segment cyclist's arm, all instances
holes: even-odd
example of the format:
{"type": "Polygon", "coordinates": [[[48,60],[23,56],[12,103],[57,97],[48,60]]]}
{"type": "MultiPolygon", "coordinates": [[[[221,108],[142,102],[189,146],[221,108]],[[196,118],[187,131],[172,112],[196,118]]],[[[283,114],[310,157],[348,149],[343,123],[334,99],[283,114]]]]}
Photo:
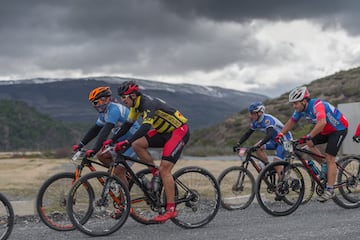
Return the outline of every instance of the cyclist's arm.
{"type": "Polygon", "coordinates": [[[126,134],[134,123],[135,122],[132,122],[126,121],[117,132],[115,132],[112,138],[112,141],[115,142],[116,142],[118,138],[126,134]]]}
{"type": "Polygon", "coordinates": [[[94,126],[89,129],[89,130],[85,135],[81,141],[82,144],[85,145],[88,143],[97,136],[100,131],[102,127],[98,125],[95,124],[94,126]]]}
{"type": "Polygon", "coordinates": [[[295,126],[297,122],[292,118],[290,118],[286,123],[282,129],[281,132],[282,133],[285,135],[288,132],[295,126]]]}
{"type": "Polygon", "coordinates": [[[143,123],[140,127],[133,135],[128,138],[128,140],[130,144],[139,138],[145,136],[149,130],[150,130],[152,125],[148,123],[143,123]]]}
{"type": "Polygon", "coordinates": [[[275,131],[273,127],[268,127],[266,130],[266,134],[265,136],[258,145],[259,147],[265,144],[270,140],[271,140],[275,133],[275,131]]]}
{"type": "Polygon", "coordinates": [[[110,122],[106,123],[100,132],[100,133],[96,142],[93,147],[93,149],[96,153],[97,152],[99,151],[101,147],[103,142],[106,140],[109,135],[109,134],[114,127],[115,125],[112,123],[108,123],[110,122]]]}
{"type": "Polygon", "coordinates": [[[250,128],[240,137],[240,138],[238,142],[239,144],[240,145],[244,143],[252,134],[255,130],[250,128]]]}

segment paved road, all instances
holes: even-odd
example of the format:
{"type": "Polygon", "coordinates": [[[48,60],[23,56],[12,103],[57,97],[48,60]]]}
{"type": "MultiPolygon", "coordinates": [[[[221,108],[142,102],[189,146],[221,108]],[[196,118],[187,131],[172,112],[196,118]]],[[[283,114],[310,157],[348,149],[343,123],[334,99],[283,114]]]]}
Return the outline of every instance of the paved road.
{"type": "MultiPolygon", "coordinates": [[[[331,240],[346,239],[360,239],[360,209],[349,210],[345,210],[339,207],[332,202],[320,203],[314,201],[300,207],[296,212],[289,216],[283,217],[274,217],[267,214],[254,202],[248,209],[237,211],[228,211],[221,209],[214,220],[203,228],[187,230],[181,228],[177,226],[170,221],[160,225],[155,225],[145,226],[135,222],[130,217],[127,222],[118,232],[106,237],[99,237],[93,239],[123,240],[127,239],[156,240],[161,239],[192,240],[204,239],[208,240],[229,239],[249,239],[253,240],[260,239],[294,240],[323,239],[331,240]]],[[[24,219],[19,218],[9,239],[23,240],[33,239],[42,240],[75,239],[80,240],[92,238],[77,231],[65,232],[57,232],[46,227],[43,223],[36,221],[24,221],[24,219]]]]}

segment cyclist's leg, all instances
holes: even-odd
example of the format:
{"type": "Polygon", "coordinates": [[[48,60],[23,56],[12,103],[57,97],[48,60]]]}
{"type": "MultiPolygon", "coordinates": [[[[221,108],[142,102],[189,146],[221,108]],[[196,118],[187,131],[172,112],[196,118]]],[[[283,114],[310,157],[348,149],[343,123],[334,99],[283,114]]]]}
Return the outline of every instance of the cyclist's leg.
{"type": "Polygon", "coordinates": [[[163,222],[169,219],[176,217],[177,213],[175,203],[175,189],[174,180],[171,171],[175,164],[179,158],[183,149],[189,138],[189,130],[187,125],[183,125],[183,126],[174,130],[171,135],[163,135],[168,139],[165,144],[163,149],[162,158],[160,165],[160,174],[163,181],[164,190],[166,195],[167,202],[166,203],[166,212],[162,215],[160,215],[154,218],[155,221],[163,222]]]}
{"type": "Polygon", "coordinates": [[[261,147],[255,152],[258,157],[266,163],[269,163],[269,161],[265,150],[268,150],[272,148],[272,146],[270,146],[269,142],[267,143],[261,147]]]}

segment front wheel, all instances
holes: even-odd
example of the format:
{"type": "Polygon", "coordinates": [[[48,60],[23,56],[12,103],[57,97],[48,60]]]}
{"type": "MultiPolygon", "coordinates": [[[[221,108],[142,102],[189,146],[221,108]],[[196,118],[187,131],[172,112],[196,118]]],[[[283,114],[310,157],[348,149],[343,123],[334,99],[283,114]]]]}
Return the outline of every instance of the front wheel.
{"type": "Polygon", "coordinates": [[[219,175],[218,180],[219,185],[221,192],[221,203],[222,207],[228,210],[235,210],[244,209],[248,207],[254,199],[255,195],[255,190],[254,192],[255,184],[255,180],[253,176],[249,170],[240,166],[234,166],[226,169],[219,175]]]}
{"type": "MultiPolygon", "coordinates": [[[[72,172],[63,172],[54,175],[46,180],[40,188],[37,194],[36,203],[36,209],[39,216],[43,223],[49,227],[55,230],[60,231],[65,231],[74,230],[75,228],[70,221],[66,211],[66,204],[68,196],[68,192],[75,180],[75,174],[72,172]]],[[[86,188],[88,197],[89,198],[93,197],[94,194],[91,187],[86,188]]]]}
{"type": "Polygon", "coordinates": [[[1,193],[0,194],[0,240],[7,240],[10,235],[13,229],[15,222],[15,217],[13,208],[9,200],[1,193]]]}
{"type": "Polygon", "coordinates": [[[274,216],[285,216],[294,212],[302,202],[305,187],[303,177],[299,169],[287,162],[281,161],[276,161],[266,166],[260,173],[256,182],[256,198],[261,208],[267,213],[274,216]]]}
{"type": "Polygon", "coordinates": [[[67,211],[70,220],[75,227],[82,232],[90,236],[105,236],[113,233],[119,229],[127,220],[130,210],[130,196],[126,186],[117,176],[112,176],[107,172],[96,171],[98,172],[92,172],[82,176],[74,183],[69,192],[67,203],[67,211]],[[90,185],[94,191],[94,198],[89,198],[86,193],[86,188],[90,185]],[[87,215],[90,211],[91,215],[84,221],[84,215],[87,215]]]}
{"type": "Polygon", "coordinates": [[[176,218],[170,219],[178,226],[185,228],[196,228],[201,227],[209,223],[215,216],[219,210],[221,198],[219,186],[214,176],[208,171],[199,167],[191,166],[193,167],[185,167],[175,172],[174,174],[176,193],[175,200],[178,214],[176,218]]]}

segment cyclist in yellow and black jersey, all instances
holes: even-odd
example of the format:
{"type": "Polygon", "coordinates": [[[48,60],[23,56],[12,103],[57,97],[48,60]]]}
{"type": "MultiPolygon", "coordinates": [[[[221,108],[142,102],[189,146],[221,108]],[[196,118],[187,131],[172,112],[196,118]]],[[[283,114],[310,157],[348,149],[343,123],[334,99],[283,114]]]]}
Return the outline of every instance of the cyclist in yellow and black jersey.
{"type": "Polygon", "coordinates": [[[176,217],[175,194],[174,181],[171,172],[190,136],[190,132],[187,123],[187,119],[177,110],[160,99],[151,97],[140,92],[139,87],[134,81],[124,81],[117,90],[122,102],[131,109],[127,120],[118,132],[113,136],[112,140],[108,140],[103,144],[108,144],[126,133],[131,126],[135,123],[137,119],[141,116],[143,120],[139,129],[131,136],[125,140],[120,142],[115,145],[115,151],[124,151],[131,146],[137,154],[140,159],[150,163],[154,163],[153,159],[147,148],[163,148],[159,171],[152,169],[153,176],[157,176],[160,174],[163,184],[167,201],[165,213],[154,218],[155,221],[164,222],[169,219],[176,217]]]}

